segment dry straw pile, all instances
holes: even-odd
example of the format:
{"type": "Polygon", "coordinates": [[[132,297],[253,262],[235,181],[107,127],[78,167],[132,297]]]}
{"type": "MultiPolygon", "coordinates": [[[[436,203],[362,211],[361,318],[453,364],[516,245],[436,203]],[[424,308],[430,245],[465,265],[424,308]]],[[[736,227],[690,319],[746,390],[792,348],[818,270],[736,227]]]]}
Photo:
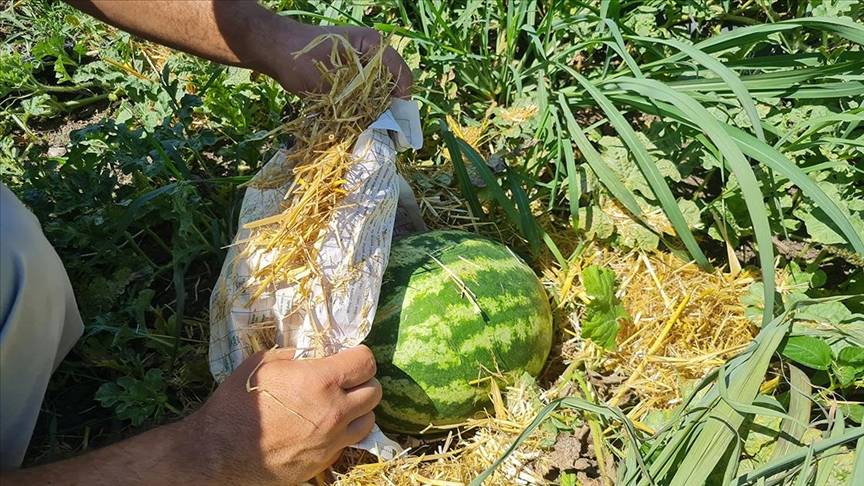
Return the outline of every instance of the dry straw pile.
{"type": "MultiPolygon", "coordinates": [[[[617,293],[632,319],[622,322],[616,350],[603,356],[600,365],[606,373],[617,373],[626,379],[608,400],[609,405],[622,406],[630,393],[638,399],[627,415],[639,421],[649,411],[671,408],[680,403],[687,391],[687,387],[740,351],[751,342],[757,330],[752,321],[746,316],[741,300],[755,279],[747,270],[734,275],[721,272],[707,273],[693,263],[683,261],[670,254],[633,252],[625,254],[618,250],[595,248],[582,259],[580,266],[601,265],[615,270],[620,284],[617,293]]],[[[583,346],[580,351],[595,356],[600,352],[592,346],[583,346]]]]}

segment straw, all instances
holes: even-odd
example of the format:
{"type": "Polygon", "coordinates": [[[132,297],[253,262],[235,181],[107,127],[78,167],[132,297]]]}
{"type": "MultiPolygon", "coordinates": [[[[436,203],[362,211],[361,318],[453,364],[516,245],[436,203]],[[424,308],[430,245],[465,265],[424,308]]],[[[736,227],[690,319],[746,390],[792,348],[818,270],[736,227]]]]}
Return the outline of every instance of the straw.
{"type": "MultiPolygon", "coordinates": [[[[340,208],[345,197],[350,190],[345,179],[346,173],[354,162],[351,151],[359,135],[388,107],[394,82],[382,59],[386,44],[366,58],[362,58],[344,37],[328,34],[317,38],[296,55],[300,55],[327,42],[332,44],[329,66],[319,63],[318,67],[328,88],[327,92],[307,94],[298,117],[284,125],[283,130],[293,135],[295,142],[282,164],[266,167],[249,182],[248,186],[260,189],[273,189],[290,184],[278,214],[246,224],[244,228],[251,231],[249,238],[239,242],[243,247],[241,257],[259,263],[252,276],[252,302],[277,288],[297,287],[298,306],[316,304],[308,301],[313,287],[332,288],[337,282],[325,282],[317,266],[320,245],[335,211],[340,208]]],[[[275,327],[262,327],[256,338],[262,348],[275,343],[275,327]]]]}

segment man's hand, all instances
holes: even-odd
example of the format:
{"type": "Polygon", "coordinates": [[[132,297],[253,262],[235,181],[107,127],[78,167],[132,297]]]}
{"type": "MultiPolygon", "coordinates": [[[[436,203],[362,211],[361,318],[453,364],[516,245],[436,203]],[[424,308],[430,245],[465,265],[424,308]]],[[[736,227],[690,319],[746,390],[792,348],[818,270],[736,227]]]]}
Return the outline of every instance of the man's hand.
{"type": "MultiPolygon", "coordinates": [[[[346,37],[355,50],[362,54],[373,52],[381,43],[381,37],[375,30],[363,27],[324,27],[303,24],[278,15],[257,4],[256,0],[203,0],[178,2],[147,0],[66,0],[72,5],[117,27],[142,37],[213,61],[257,70],[274,78],[288,91],[300,95],[306,92],[324,89],[318,71],[314,65],[315,59],[328,65],[332,44],[328,42],[295,59],[294,53],[299,51],[318,36],[328,33],[337,33],[346,37]]],[[[408,98],[412,81],[411,71],[396,51],[388,47],[383,58],[396,82],[393,95],[408,98]]]]}
{"type": "Polygon", "coordinates": [[[270,351],[253,355],[225,381],[201,409],[179,422],[157,428],[127,440],[72,459],[3,475],[2,480],[10,484],[95,485],[134,484],[293,484],[309,479],[335,461],[343,448],[359,441],[368,434],[374,423],[373,409],[381,399],[381,387],[375,379],[375,360],[368,348],[359,346],[322,359],[293,361],[291,351],[270,351]]]}
{"type": "MultiPolygon", "coordinates": [[[[307,92],[319,92],[327,87],[323,85],[320,73],[314,61],[328,65],[333,45],[331,41],[324,42],[307,52],[298,56],[294,55],[318,37],[327,34],[335,34],[343,36],[360,55],[370,55],[376,52],[382,41],[381,35],[373,29],[362,27],[324,27],[304,24],[280,18],[281,27],[274,28],[275,37],[267,52],[268,57],[261,64],[261,71],[277,80],[287,91],[300,95],[307,92]]],[[[413,75],[402,57],[391,47],[386,47],[382,60],[392,74],[395,85],[393,96],[409,98],[413,75]]]]}
{"type": "Polygon", "coordinates": [[[197,459],[211,469],[207,475],[231,483],[276,481],[283,483],[311,478],[334,462],[343,448],[358,442],[369,433],[374,423],[373,409],[381,399],[381,387],[375,379],[375,359],[367,347],[359,346],[327,358],[308,360],[291,360],[293,352],[289,350],[260,353],[249,358],[221,386],[202,408],[187,419],[190,429],[199,439],[200,447],[206,455],[197,459]]]}

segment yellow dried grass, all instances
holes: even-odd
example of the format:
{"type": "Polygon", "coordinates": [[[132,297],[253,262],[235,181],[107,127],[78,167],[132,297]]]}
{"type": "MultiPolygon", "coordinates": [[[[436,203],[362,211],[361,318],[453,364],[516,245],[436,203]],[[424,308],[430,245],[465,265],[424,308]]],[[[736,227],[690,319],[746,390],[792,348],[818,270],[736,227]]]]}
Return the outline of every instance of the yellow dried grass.
{"type": "MultiPolygon", "coordinates": [[[[311,93],[305,97],[299,116],[284,125],[283,130],[294,136],[295,144],[287,154],[284,163],[262,170],[249,182],[249,186],[261,189],[271,189],[290,184],[279,213],[244,225],[250,232],[249,238],[238,243],[244,245],[243,257],[262,262],[253,275],[255,285],[252,301],[275,288],[296,286],[301,301],[310,294],[311,285],[322,278],[316,264],[321,241],[336,209],[340,206],[347,192],[345,176],[353,162],[352,149],[359,135],[388,107],[394,83],[391,74],[383,62],[385,43],[376,52],[363,59],[343,36],[328,34],[317,38],[296,55],[300,55],[325,43],[332,43],[329,67],[319,63],[318,67],[329,90],[322,93],[311,93]]],[[[261,347],[269,347],[275,341],[275,329],[264,326],[256,337],[261,347]]]]}
{"type": "MultiPolygon", "coordinates": [[[[628,379],[610,400],[611,404],[620,405],[626,391],[638,397],[637,404],[628,415],[638,421],[650,410],[666,409],[677,405],[686,393],[687,384],[699,379],[750,343],[757,330],[752,321],[746,317],[741,299],[755,279],[747,270],[734,275],[717,270],[709,273],[668,253],[621,252],[592,246],[575,271],[591,264],[609,267],[616,271],[620,286],[617,294],[633,320],[622,323],[616,350],[604,356],[602,366],[607,372],[616,372],[628,379]]],[[[571,286],[571,295],[561,295],[561,302],[586,299],[577,278],[571,286]]],[[[567,286],[569,276],[560,277],[562,289],[567,286]]],[[[599,350],[587,349],[596,356],[599,350]]]]}
{"type": "MultiPolygon", "coordinates": [[[[382,485],[466,485],[502,454],[519,434],[533,419],[542,404],[556,397],[546,396],[549,392],[540,395],[539,389],[532,384],[523,382],[508,388],[503,396],[497,387],[492,388],[492,401],[496,404],[490,416],[470,420],[458,426],[448,427],[450,433],[443,439],[426,445],[414,440],[413,448],[392,461],[378,461],[368,453],[351,449],[346,450],[340,460],[333,468],[334,484],[363,486],[382,485]]],[[[486,483],[491,484],[511,484],[516,476],[522,484],[546,484],[542,473],[547,467],[548,458],[543,454],[539,438],[535,434],[518,449],[486,483]]]]}

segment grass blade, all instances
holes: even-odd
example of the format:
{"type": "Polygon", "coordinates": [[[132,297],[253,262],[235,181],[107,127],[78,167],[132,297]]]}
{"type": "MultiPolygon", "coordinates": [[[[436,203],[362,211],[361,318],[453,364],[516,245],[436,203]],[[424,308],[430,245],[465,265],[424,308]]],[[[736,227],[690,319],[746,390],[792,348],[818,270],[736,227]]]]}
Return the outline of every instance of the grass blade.
{"type": "Polygon", "coordinates": [[[765,139],[761,124],[761,120],[756,108],[755,102],[737,74],[713,57],[694,47],[674,39],[667,39],[636,37],[639,41],[660,43],[673,47],[686,54],[719,76],[729,87],[736,96],[742,108],[749,118],[755,134],[758,139],[764,141],[765,139]]]}
{"type": "MultiPolygon", "coordinates": [[[[669,484],[680,485],[703,484],[724,456],[733,440],[739,440],[738,430],[744,420],[744,416],[738,412],[725,400],[716,400],[721,393],[716,386],[706,392],[701,401],[709,411],[708,416],[703,420],[692,441],[687,443],[687,453],[677,465],[669,484]]],[[[758,393],[760,386],[774,353],[788,332],[789,324],[787,318],[788,312],[784,313],[765,325],[747,350],[727,363],[730,373],[725,376],[718,372],[718,380],[729,380],[724,393],[738,403],[752,403],[758,393]]]]}
{"type": "Polygon", "coordinates": [[[561,269],[566,272],[569,267],[569,263],[563,255],[557,245],[551,237],[541,228],[542,234],[542,238],[547,247],[553,255],[561,269]]]}
{"type": "Polygon", "coordinates": [[[802,427],[806,429],[807,422],[803,422],[798,420],[794,417],[783,412],[764,406],[754,405],[758,397],[753,398],[753,405],[740,402],[730,395],[726,383],[725,363],[720,365],[720,368],[716,382],[718,393],[725,403],[729,405],[732,409],[742,415],[759,415],[780,418],[802,427]]]}
{"type": "Polygon", "coordinates": [[[607,26],[614,40],[614,44],[610,44],[624,61],[635,77],[640,78],[644,78],[644,76],[638,65],[629,53],[616,23],[607,18],[604,22],[607,26]]]}
{"type": "Polygon", "coordinates": [[[805,486],[808,484],[808,480],[812,472],[813,460],[814,452],[812,447],[807,447],[807,454],[803,462],[801,469],[798,474],[796,481],[796,486],[805,486]]]}
{"type": "Polygon", "coordinates": [[[645,221],[642,211],[637,202],[634,195],[627,189],[612,170],[600,157],[575,120],[563,94],[559,93],[559,105],[566,121],[567,132],[578,147],[586,161],[600,181],[616,199],[620,203],[641,223],[648,229],[655,230],[645,221]]]}
{"type": "Polygon", "coordinates": [[[806,431],[810,421],[811,409],[811,403],[810,396],[812,388],[809,378],[801,369],[789,363],[790,381],[790,393],[789,414],[795,421],[784,419],[780,428],[781,432],[771,458],[776,460],[799,448],[789,438],[795,438],[796,442],[806,431]]]}
{"type": "MultiPolygon", "coordinates": [[[[817,472],[814,481],[814,486],[826,486],[831,472],[836,461],[836,454],[840,453],[840,446],[826,450],[825,457],[817,465],[817,472]]],[[[837,408],[835,416],[833,421],[834,423],[830,430],[829,438],[836,438],[842,435],[845,430],[845,418],[841,409],[837,408]]]]}
{"type": "Polygon", "coordinates": [[[602,405],[598,405],[584,399],[576,397],[563,397],[553,401],[541,409],[529,425],[523,430],[510,447],[485,470],[470,482],[469,486],[481,486],[486,479],[525,441],[532,432],[538,428],[549,415],[559,408],[567,408],[588,412],[614,420],[620,421],[624,427],[625,434],[631,448],[636,454],[636,463],[650,483],[654,484],[647,472],[644,462],[638,453],[639,447],[639,440],[635,429],[630,421],[619,409],[602,405]]]}
{"type": "MultiPolygon", "coordinates": [[[[858,234],[848,217],[820,187],[807,174],[807,169],[801,169],[785,156],[773,147],[758,140],[749,134],[735,127],[725,124],[720,124],[744,154],[757,160],[788,179],[801,189],[806,196],[812,199],[829,217],[856,252],[864,255],[864,235],[858,234]]],[[[643,98],[627,96],[617,98],[648,113],[671,117],[694,128],[699,128],[699,124],[693,121],[675,106],[660,102],[648,102],[643,98]]]]}
{"type": "Polygon", "coordinates": [[[476,173],[481,177],[486,185],[486,188],[492,196],[501,206],[510,221],[515,224],[518,223],[518,219],[516,209],[512,201],[508,198],[499,184],[496,178],[483,159],[476,151],[476,150],[462,139],[456,138],[458,150],[467,158],[474,168],[476,173]]]}
{"type": "Polygon", "coordinates": [[[785,23],[795,24],[834,33],[843,37],[853,42],[864,45],[864,27],[848,18],[840,17],[835,17],[822,16],[818,17],[813,17],[803,18],[786,21],[785,23]]]}
{"type": "Polygon", "coordinates": [[[726,125],[725,129],[742,151],[788,179],[802,190],[805,195],[814,201],[839,229],[856,252],[864,255],[864,235],[860,235],[852,225],[851,221],[844,211],[801,169],[778,151],[769,145],[756,139],[740,129],[726,125]]]}
{"type": "Polygon", "coordinates": [[[639,167],[662,207],[672,226],[692,257],[700,267],[708,270],[711,266],[695,239],[670,189],[666,183],[664,176],[660,173],[644,145],[637,137],[635,132],[619,110],[588,80],[573,70],[568,68],[568,72],[585,88],[603,110],[610,122],[630,149],[639,167]]]}
{"type": "Polygon", "coordinates": [[[540,244],[540,231],[537,223],[531,211],[529,198],[512,170],[508,169],[506,175],[510,188],[511,192],[516,200],[516,205],[518,212],[518,220],[515,222],[522,231],[522,236],[528,241],[534,255],[539,254],[540,244]]]}
{"type": "Polygon", "coordinates": [[[864,477],[864,424],[858,428],[861,432],[861,436],[858,440],[855,448],[856,452],[855,457],[854,468],[852,473],[849,478],[849,486],[855,486],[856,478],[864,477]]]}
{"type": "MultiPolygon", "coordinates": [[[[768,24],[762,24],[739,28],[711,37],[693,46],[705,52],[715,52],[750,44],[754,44],[760,40],[767,39],[771,34],[806,27],[818,30],[835,33],[858,44],[864,44],[864,27],[849,19],[837,17],[809,17],[811,18],[795,19],[768,24]]],[[[684,59],[686,55],[681,53],[649,65],[653,66],[666,62],[676,62],[684,59]]]]}
{"type": "MultiPolygon", "coordinates": [[[[850,477],[850,486],[854,486],[856,478],[860,478],[864,471],[864,427],[858,427],[835,437],[814,442],[810,447],[815,455],[851,442],[857,440],[855,467],[850,477]]],[[[778,460],[772,461],[760,467],[738,477],[734,484],[739,485],[750,484],[761,478],[772,476],[804,461],[810,450],[801,449],[778,460]]]]}
{"type": "Polygon", "coordinates": [[[575,162],[575,157],[572,144],[569,140],[564,139],[559,141],[560,150],[563,154],[565,163],[567,181],[568,187],[567,187],[569,207],[571,220],[571,224],[576,228],[578,227],[579,215],[578,211],[579,205],[580,194],[577,175],[577,170],[575,162]]]}
{"type": "Polygon", "coordinates": [[[486,218],[470,180],[462,158],[462,153],[454,136],[447,126],[445,120],[439,119],[439,130],[446,144],[453,166],[456,179],[461,191],[465,197],[473,217],[478,218],[486,218]]]}
{"type": "MultiPolygon", "coordinates": [[[[744,87],[754,93],[779,92],[785,97],[793,97],[797,90],[813,89],[814,84],[802,84],[812,80],[823,80],[858,72],[864,64],[861,59],[842,63],[836,63],[829,66],[817,66],[788,70],[784,70],[741,76],[739,78],[744,87]]],[[[681,91],[698,91],[731,92],[731,88],[723,79],[697,77],[689,79],[670,81],[669,85],[681,91]]],[[[828,93],[827,97],[831,98],[837,96],[828,93]]]]}
{"type": "Polygon", "coordinates": [[[505,193],[498,181],[481,156],[466,141],[456,138],[458,149],[465,155],[474,167],[476,172],[485,182],[486,188],[503,209],[509,221],[520,230],[522,236],[531,246],[532,254],[536,255],[540,248],[540,232],[536,221],[530,209],[530,202],[526,193],[513,174],[512,169],[507,169],[506,176],[510,190],[516,202],[515,204],[505,193]]]}

